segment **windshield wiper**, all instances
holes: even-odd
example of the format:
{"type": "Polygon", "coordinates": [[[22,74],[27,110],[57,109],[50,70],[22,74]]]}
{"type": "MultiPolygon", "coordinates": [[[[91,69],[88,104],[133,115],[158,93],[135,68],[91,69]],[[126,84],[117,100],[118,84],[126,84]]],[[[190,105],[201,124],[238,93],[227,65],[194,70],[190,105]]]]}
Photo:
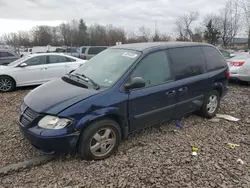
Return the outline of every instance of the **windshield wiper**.
{"type": "Polygon", "coordinates": [[[76,73],[74,74],[70,74],[68,75],[73,76],[77,77],[77,78],[88,82],[88,81],[92,83],[95,87],[96,90],[99,90],[100,88],[100,86],[94,81],[90,78],[86,76],[83,74],[76,73]]]}

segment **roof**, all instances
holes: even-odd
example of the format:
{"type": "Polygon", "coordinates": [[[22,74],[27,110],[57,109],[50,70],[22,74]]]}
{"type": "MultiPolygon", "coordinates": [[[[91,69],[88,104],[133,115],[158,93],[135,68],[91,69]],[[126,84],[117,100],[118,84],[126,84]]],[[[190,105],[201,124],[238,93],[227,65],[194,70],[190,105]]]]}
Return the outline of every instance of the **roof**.
{"type": "Polygon", "coordinates": [[[47,52],[49,53],[39,53],[29,54],[29,56],[35,56],[48,55],[61,55],[68,56],[66,54],[62,53],[53,53],[47,52]]]}
{"type": "Polygon", "coordinates": [[[73,56],[68,55],[63,53],[53,53],[47,52],[49,53],[41,53],[29,54],[25,57],[33,57],[45,55],[60,55],[68,57],[73,59],[80,60],[82,60],[73,56]]]}
{"type": "Polygon", "coordinates": [[[138,43],[128,44],[120,45],[112,47],[112,48],[121,49],[128,49],[140,51],[144,51],[156,48],[171,48],[176,47],[193,46],[211,46],[208,44],[201,43],[187,42],[147,42],[143,43],[138,43]]]}

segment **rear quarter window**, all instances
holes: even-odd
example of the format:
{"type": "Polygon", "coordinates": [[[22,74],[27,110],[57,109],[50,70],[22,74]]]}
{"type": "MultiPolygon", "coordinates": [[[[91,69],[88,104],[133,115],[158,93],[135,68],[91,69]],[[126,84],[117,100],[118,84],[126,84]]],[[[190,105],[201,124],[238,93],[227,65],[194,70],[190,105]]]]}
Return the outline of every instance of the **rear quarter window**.
{"type": "Polygon", "coordinates": [[[88,54],[95,55],[101,52],[106,49],[108,48],[106,47],[90,47],[88,51],[88,54]]]}
{"type": "Polygon", "coordinates": [[[173,63],[173,67],[175,78],[175,80],[179,80],[198,75],[202,74],[206,72],[206,65],[204,56],[202,51],[200,47],[183,47],[181,48],[177,48],[169,49],[169,53],[170,53],[173,63]]]}
{"type": "Polygon", "coordinates": [[[85,53],[86,49],[87,48],[82,48],[82,53],[85,53]]]}
{"type": "Polygon", "coordinates": [[[219,51],[212,47],[202,47],[202,49],[204,53],[205,59],[207,63],[207,67],[208,71],[211,71],[219,69],[225,67],[227,65],[226,62],[225,58],[220,54],[222,53],[219,53],[219,51]]]}

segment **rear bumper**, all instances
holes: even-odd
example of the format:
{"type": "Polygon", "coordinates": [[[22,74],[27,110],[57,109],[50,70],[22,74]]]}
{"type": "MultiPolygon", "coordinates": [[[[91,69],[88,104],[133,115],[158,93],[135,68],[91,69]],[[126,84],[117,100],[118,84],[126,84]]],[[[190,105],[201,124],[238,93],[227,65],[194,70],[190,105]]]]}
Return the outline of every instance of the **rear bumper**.
{"type": "Polygon", "coordinates": [[[230,75],[230,79],[233,80],[238,80],[243,81],[250,82],[250,73],[249,75],[239,74],[235,74],[231,73],[230,75]]]}
{"type": "Polygon", "coordinates": [[[58,135],[58,134],[53,136],[53,132],[54,130],[53,129],[51,134],[50,132],[50,136],[41,136],[41,134],[45,131],[47,132],[51,130],[47,130],[36,127],[30,128],[26,128],[21,125],[19,127],[22,134],[30,143],[32,145],[36,148],[44,152],[55,153],[69,153],[75,150],[76,148],[77,143],[79,135],[78,133],[65,135],[58,135]]]}

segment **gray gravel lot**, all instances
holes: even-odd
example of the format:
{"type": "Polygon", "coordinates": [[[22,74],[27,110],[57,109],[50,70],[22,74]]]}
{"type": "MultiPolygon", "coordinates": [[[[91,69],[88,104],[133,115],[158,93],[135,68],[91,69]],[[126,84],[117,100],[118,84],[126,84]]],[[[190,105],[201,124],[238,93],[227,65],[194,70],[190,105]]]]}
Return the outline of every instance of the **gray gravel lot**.
{"type": "MultiPolygon", "coordinates": [[[[65,187],[69,186],[78,187],[159,187],[173,188],[180,187],[197,188],[211,187],[232,188],[250,188],[250,86],[241,86],[234,84],[230,86],[230,92],[222,101],[219,113],[225,113],[241,119],[239,122],[231,122],[224,120],[217,122],[212,122],[194,115],[184,118],[181,123],[184,128],[180,129],[173,124],[156,126],[131,135],[129,139],[121,144],[117,153],[106,160],[93,162],[81,161],[78,156],[61,157],[47,164],[7,175],[0,178],[0,187],[65,187]],[[192,156],[192,146],[199,147],[198,156],[192,156]],[[238,144],[241,146],[233,149],[228,148],[227,143],[233,143],[238,144]],[[237,159],[242,159],[244,164],[237,163],[237,159]]],[[[11,93],[0,93],[0,100],[1,104],[0,113],[0,167],[36,156],[40,154],[28,144],[21,136],[18,129],[17,118],[19,105],[23,97],[27,94],[28,90],[21,90],[11,93]]]]}

